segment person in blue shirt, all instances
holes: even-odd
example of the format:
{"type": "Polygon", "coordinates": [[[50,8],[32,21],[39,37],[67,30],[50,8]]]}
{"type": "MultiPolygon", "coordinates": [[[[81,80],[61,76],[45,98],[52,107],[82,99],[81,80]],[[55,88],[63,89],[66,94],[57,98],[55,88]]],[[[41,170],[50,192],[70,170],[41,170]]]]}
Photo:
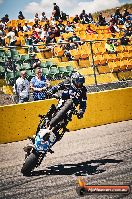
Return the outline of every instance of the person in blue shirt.
{"type": "Polygon", "coordinates": [[[41,100],[47,99],[46,98],[46,90],[49,86],[49,83],[45,76],[42,74],[42,70],[41,68],[37,68],[36,70],[36,74],[35,77],[32,78],[30,83],[31,87],[31,88],[33,91],[33,97],[34,101],[41,100]]]}

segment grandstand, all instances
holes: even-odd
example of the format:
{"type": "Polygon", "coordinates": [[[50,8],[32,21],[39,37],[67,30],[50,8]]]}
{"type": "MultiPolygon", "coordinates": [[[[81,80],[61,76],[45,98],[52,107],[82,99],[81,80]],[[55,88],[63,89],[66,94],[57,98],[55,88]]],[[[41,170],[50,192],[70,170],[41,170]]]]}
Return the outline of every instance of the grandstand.
{"type": "MultiPolygon", "coordinates": [[[[21,31],[18,32],[17,41],[15,46],[10,46],[8,37],[5,40],[5,46],[0,46],[0,84],[1,88],[6,85],[11,87],[14,85],[15,81],[20,75],[20,70],[26,70],[29,82],[35,74],[33,66],[33,63],[39,60],[43,73],[50,81],[52,86],[54,85],[72,74],[73,71],[77,71],[84,75],[86,80],[85,84],[87,87],[89,92],[94,91],[98,91],[104,89],[110,89],[115,88],[124,87],[128,86],[128,82],[132,80],[132,55],[131,36],[129,36],[129,41],[127,45],[121,45],[120,39],[124,34],[123,30],[124,26],[122,25],[117,25],[121,32],[114,32],[114,39],[112,33],[108,29],[108,25],[100,26],[95,23],[90,24],[92,28],[98,34],[86,34],[87,24],[76,23],[74,26],[74,31],[80,40],[73,43],[77,44],[77,48],[69,50],[71,56],[71,60],[66,56],[64,46],[68,43],[68,38],[72,36],[72,32],[65,32],[60,35],[64,37],[64,42],[59,43],[57,42],[60,38],[60,36],[55,36],[56,42],[53,43],[51,42],[47,44],[45,41],[39,41],[35,44],[27,45],[26,39],[28,34],[29,38],[33,33],[33,29],[27,32],[21,31]],[[116,52],[112,54],[106,51],[105,46],[106,42],[109,37],[114,41],[115,39],[118,44],[116,47],[116,52]],[[6,62],[9,66],[9,61],[12,69],[6,68],[6,62]]],[[[19,23],[23,27],[26,21],[28,25],[33,26],[35,22],[32,22],[24,19],[22,20],[11,20],[7,23],[7,27],[13,27],[17,28],[19,23]]],[[[39,24],[42,28],[48,22],[41,22],[40,20],[39,24]]],[[[72,23],[73,17],[68,19],[72,23]]],[[[67,21],[63,21],[63,24],[66,25],[67,21]]],[[[8,93],[8,91],[3,90],[3,92],[8,93]]]]}

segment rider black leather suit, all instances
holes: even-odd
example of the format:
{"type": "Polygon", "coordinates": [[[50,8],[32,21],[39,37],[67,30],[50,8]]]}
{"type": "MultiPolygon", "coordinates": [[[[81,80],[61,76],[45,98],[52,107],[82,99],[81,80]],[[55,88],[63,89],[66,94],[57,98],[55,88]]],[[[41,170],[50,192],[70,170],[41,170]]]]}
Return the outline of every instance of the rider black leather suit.
{"type": "Polygon", "coordinates": [[[59,98],[59,102],[57,106],[55,107],[54,103],[47,114],[47,115],[50,120],[50,115],[57,109],[62,106],[61,105],[61,104],[68,99],[69,99],[73,96],[75,96],[76,97],[74,103],[75,101],[75,104],[79,105],[79,110],[78,115],[77,115],[79,119],[82,118],[84,113],[86,109],[87,94],[87,90],[85,86],[83,84],[85,81],[84,77],[78,73],[74,73],[71,77],[72,78],[67,79],[64,81],[60,83],[56,86],[52,87],[51,92],[52,94],[57,93],[58,93],[60,97],[59,98]]]}

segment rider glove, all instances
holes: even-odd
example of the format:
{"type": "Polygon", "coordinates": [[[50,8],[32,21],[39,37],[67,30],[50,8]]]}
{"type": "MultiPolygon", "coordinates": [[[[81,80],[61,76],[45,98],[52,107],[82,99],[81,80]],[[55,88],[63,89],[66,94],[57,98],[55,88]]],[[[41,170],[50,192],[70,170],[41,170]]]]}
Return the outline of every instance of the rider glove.
{"type": "Polygon", "coordinates": [[[78,119],[84,118],[83,117],[84,112],[81,110],[80,110],[77,115],[78,119]]]}

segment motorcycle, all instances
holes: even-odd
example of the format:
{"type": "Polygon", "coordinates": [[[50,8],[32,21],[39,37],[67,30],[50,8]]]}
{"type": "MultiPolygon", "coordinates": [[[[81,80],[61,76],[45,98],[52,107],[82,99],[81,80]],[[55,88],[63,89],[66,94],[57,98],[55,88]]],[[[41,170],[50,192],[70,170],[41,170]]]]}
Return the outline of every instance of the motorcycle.
{"type": "Polygon", "coordinates": [[[75,96],[63,101],[61,104],[61,106],[56,109],[54,104],[50,107],[55,110],[50,114],[48,113],[45,115],[39,115],[40,119],[40,122],[37,128],[35,138],[30,138],[32,142],[32,144],[30,144],[25,147],[24,148],[25,153],[26,151],[25,160],[22,167],[21,172],[24,176],[30,176],[33,170],[38,167],[46,156],[47,152],[53,153],[52,149],[51,149],[56,142],[60,140],[68,129],[66,127],[68,123],[72,120],[72,115],[77,115],[78,113],[77,108],[76,108],[78,104],[77,100],[78,98],[77,93],[75,98],[75,96]]]}

